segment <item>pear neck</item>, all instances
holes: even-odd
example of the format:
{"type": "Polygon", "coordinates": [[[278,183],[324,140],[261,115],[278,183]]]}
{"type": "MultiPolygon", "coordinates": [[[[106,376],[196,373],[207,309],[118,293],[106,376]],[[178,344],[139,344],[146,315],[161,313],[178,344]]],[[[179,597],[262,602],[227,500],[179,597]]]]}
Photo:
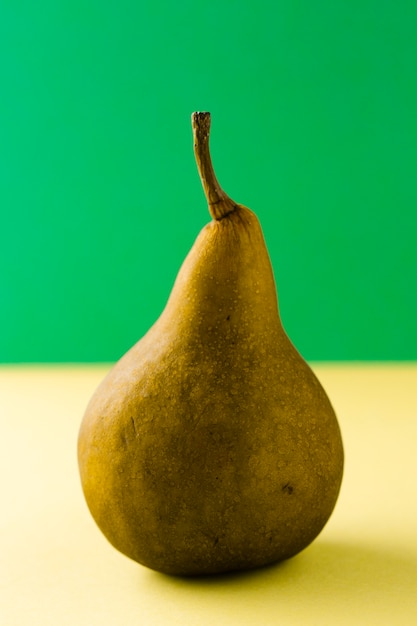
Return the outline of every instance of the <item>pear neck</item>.
{"type": "Polygon", "coordinates": [[[210,152],[209,143],[211,116],[209,112],[194,112],[192,115],[192,125],[194,141],[194,152],[198,170],[202,183],[203,188],[208,204],[209,212],[213,219],[220,220],[239,208],[237,204],[223,191],[219,184],[213,168],[210,152]]]}

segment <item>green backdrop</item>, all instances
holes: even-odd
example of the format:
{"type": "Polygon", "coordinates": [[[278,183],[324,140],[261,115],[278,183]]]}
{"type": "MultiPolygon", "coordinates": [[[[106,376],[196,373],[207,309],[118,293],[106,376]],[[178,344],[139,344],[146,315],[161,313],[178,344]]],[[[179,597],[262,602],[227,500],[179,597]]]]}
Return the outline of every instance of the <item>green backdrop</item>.
{"type": "Polygon", "coordinates": [[[0,362],[49,362],[114,361],[141,336],[161,312],[180,264],[209,215],[194,162],[189,114],[194,110],[212,111],[212,151],[218,176],[225,190],[236,200],[254,209],[262,222],[278,284],[281,314],[287,331],[302,354],[309,360],[409,360],[417,358],[417,0],[252,0],[212,0],[208,2],[141,0],[38,0],[0,0],[0,362]]]}

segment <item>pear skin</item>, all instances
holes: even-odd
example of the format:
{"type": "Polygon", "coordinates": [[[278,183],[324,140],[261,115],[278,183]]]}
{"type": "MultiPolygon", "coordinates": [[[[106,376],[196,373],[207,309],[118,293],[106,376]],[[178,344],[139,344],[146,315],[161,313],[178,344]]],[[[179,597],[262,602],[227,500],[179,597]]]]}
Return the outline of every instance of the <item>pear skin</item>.
{"type": "Polygon", "coordinates": [[[284,560],[300,552],[316,538],[330,517],[338,497],[343,473],[343,446],[337,418],[329,400],[317,378],[290,341],[281,323],[272,268],[259,221],[252,211],[230,199],[220,188],[213,170],[209,152],[210,114],[197,112],[192,116],[195,156],[213,220],[202,229],[181,268],[164,311],[145,336],[116,363],[95,392],[85,412],[78,437],[78,455],[81,480],[87,504],[96,523],[113,546],[136,562],[169,575],[199,575],[249,569],[284,560]]]}

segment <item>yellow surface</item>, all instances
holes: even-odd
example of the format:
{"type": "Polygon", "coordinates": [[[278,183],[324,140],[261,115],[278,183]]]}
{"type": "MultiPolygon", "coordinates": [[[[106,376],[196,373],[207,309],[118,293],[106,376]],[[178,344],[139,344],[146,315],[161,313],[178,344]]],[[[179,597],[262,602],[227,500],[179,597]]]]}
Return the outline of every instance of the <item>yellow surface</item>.
{"type": "Polygon", "coordinates": [[[341,495],[331,520],[313,544],[296,557],[280,565],[245,574],[206,579],[175,579],[147,570],[115,551],[97,529],[86,507],[79,484],[76,457],[76,434],[86,403],[108,367],[0,367],[0,474],[1,478],[0,553],[0,626],[11,626],[178,625],[202,626],[225,625],[304,626],[379,625],[417,625],[417,365],[327,365],[314,366],[338,413],[345,444],[346,466],[341,495]]]}

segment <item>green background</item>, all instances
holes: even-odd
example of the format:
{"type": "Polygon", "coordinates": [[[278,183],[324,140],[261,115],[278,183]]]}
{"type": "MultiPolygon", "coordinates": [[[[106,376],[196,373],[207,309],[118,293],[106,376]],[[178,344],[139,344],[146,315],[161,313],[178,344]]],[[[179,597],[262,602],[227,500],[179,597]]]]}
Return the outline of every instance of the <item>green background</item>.
{"type": "Polygon", "coordinates": [[[180,264],[209,215],[194,162],[189,114],[196,109],[212,111],[212,151],[218,176],[227,193],[259,214],[276,274],[283,323],[297,348],[309,360],[417,360],[417,0],[335,0],[168,2],[130,0],[37,2],[0,0],[0,362],[56,362],[115,361],[149,328],[164,306],[180,264]]]}

